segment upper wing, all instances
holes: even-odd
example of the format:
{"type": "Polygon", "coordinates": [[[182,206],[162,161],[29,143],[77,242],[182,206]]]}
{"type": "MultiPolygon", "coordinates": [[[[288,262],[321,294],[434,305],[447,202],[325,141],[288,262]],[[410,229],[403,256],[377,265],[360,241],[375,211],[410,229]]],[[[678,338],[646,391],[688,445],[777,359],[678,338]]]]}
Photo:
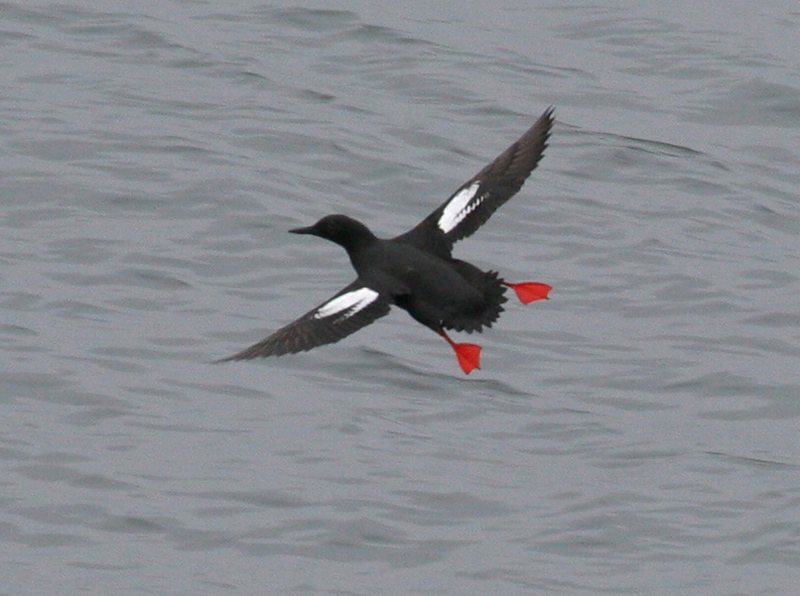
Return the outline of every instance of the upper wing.
{"type": "Polygon", "coordinates": [[[395,241],[404,242],[449,258],[453,243],[472,234],[501,206],[519,190],[542,157],[554,121],[553,108],[548,108],[527,132],[475,176],[464,184],[444,203],[413,229],[395,238],[395,241]]]}
{"type": "Polygon", "coordinates": [[[357,279],[329,300],[310,311],[300,318],[282,328],[263,340],[238,353],[217,362],[249,359],[305,351],[324,344],[334,343],[368,325],[389,313],[391,304],[390,298],[357,279]]]}

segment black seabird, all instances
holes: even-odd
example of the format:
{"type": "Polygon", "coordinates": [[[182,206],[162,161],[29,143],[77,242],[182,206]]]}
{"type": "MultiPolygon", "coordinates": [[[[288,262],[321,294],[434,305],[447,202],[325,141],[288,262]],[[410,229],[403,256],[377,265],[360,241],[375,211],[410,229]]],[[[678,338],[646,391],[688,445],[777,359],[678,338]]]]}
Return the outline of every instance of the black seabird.
{"type": "Polygon", "coordinates": [[[506,286],[512,288],[523,303],[546,298],[551,286],[534,282],[508,283],[494,271],[485,272],[466,262],[451,257],[453,243],[472,234],[501,206],[517,193],[541,159],[554,121],[553,108],[549,108],[533,125],[528,131],[476,175],[456,190],[450,198],[410,231],[391,239],[378,239],[363,223],[344,215],[328,215],[309,227],[293,229],[291,233],[315,235],[339,244],[346,250],[357,275],[356,280],[325,302],[258,343],[219,362],[296,353],[338,341],[389,313],[392,304],[403,308],[416,320],[442,336],[454,350],[462,370],[467,373],[479,367],[480,346],[468,343],[455,343],[444,330],[480,332],[497,320],[507,299],[504,295],[506,286]]]}

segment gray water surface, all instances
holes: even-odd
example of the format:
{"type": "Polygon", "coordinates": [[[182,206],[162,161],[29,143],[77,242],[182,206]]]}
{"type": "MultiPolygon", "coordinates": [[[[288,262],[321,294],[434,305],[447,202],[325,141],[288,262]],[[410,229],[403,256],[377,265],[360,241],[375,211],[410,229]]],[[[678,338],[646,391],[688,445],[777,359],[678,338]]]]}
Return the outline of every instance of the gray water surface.
{"type": "Polygon", "coordinates": [[[591,595],[781,595],[794,594],[800,582],[800,107],[800,12],[794,2],[618,2],[572,5],[480,1],[425,7],[413,2],[273,5],[245,2],[0,3],[0,334],[0,595],[88,594],[591,595]],[[330,297],[354,277],[346,256],[336,245],[285,233],[334,211],[360,218],[382,237],[398,234],[418,222],[518,136],[551,104],[558,120],[546,156],[523,190],[472,238],[456,246],[456,255],[513,280],[551,283],[551,300],[523,306],[510,301],[501,321],[481,336],[460,336],[483,345],[483,369],[464,377],[444,341],[399,311],[340,343],[301,355],[220,366],[210,362],[245,347],[330,297]]]}

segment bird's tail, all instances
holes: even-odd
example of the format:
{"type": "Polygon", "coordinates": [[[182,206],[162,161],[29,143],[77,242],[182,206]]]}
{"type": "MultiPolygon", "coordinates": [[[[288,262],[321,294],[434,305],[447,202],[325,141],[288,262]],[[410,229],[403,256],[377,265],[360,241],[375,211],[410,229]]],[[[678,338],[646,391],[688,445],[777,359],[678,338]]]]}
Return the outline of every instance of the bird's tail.
{"type": "Polygon", "coordinates": [[[483,327],[490,327],[498,318],[505,308],[501,305],[507,301],[505,294],[506,287],[496,271],[484,272],[473,265],[464,261],[454,260],[453,264],[463,277],[485,297],[480,311],[476,312],[466,313],[447,322],[446,328],[458,331],[465,331],[469,333],[482,331],[483,327]]]}

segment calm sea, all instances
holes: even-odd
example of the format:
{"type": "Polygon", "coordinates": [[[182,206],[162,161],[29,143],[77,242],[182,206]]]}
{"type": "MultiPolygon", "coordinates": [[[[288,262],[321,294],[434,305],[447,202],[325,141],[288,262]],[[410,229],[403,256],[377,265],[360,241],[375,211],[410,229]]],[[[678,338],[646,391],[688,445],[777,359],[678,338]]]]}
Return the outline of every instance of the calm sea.
{"type": "Polygon", "coordinates": [[[787,596],[800,584],[800,12],[796,1],[540,3],[508,0],[461,3],[380,2],[298,3],[76,0],[64,3],[14,0],[0,4],[0,596],[289,594],[359,596],[500,595],[787,596]],[[551,300],[523,306],[510,301],[501,321],[477,339],[484,347],[482,370],[464,377],[446,343],[399,311],[338,344],[298,356],[224,365],[209,364],[249,345],[333,295],[354,277],[345,253],[335,244],[285,233],[329,213],[348,213],[387,237],[409,229],[522,133],[551,104],[558,120],[545,158],[522,191],[455,254],[513,280],[551,283],[551,300]]]}

